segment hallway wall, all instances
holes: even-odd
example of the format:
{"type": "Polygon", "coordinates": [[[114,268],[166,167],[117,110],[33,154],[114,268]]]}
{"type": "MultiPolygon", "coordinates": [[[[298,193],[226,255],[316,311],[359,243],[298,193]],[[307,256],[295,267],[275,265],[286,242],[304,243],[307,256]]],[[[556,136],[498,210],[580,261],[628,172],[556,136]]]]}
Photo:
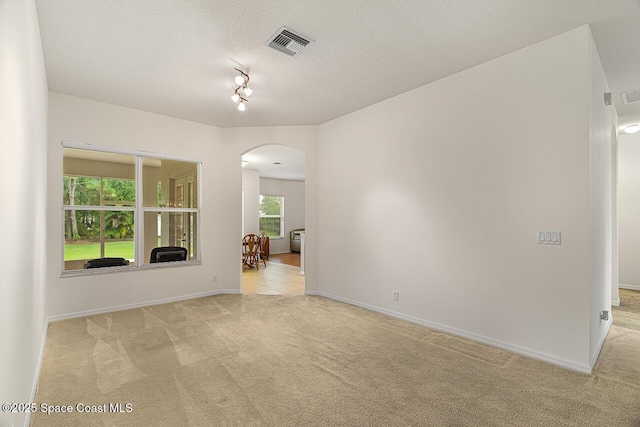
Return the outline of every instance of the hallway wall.
{"type": "MultiPolygon", "coordinates": [[[[0,141],[2,152],[0,159],[0,192],[3,202],[0,212],[0,222],[3,226],[0,252],[0,339],[0,403],[26,403],[31,401],[39,366],[40,356],[45,333],[46,290],[44,283],[44,271],[46,223],[46,199],[47,99],[48,95],[44,61],[35,1],[4,0],[0,2],[0,141]]],[[[23,425],[28,417],[26,413],[9,413],[2,411],[0,415],[0,426],[23,425]]]]}
{"type": "Polygon", "coordinates": [[[592,89],[591,36],[587,25],[355,112],[319,126],[319,162],[320,290],[328,295],[394,313],[431,326],[582,371],[590,371],[590,321],[595,315],[590,297],[594,254],[601,249],[601,239],[595,235],[592,207],[590,139],[592,89]],[[562,245],[537,245],[537,231],[562,231],[562,245]],[[343,235],[359,245],[341,245],[343,235]],[[393,291],[399,291],[399,301],[393,301],[393,291]]]}

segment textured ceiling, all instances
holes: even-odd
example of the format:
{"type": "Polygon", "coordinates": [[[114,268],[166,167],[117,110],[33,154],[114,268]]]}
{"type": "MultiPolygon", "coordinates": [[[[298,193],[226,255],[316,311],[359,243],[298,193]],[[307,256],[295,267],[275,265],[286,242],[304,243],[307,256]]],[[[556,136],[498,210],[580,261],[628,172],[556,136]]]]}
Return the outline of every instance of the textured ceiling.
{"type": "MultiPolygon", "coordinates": [[[[637,48],[640,3],[636,0],[411,0],[400,1],[382,0],[355,1],[267,0],[239,2],[234,0],[37,0],[43,45],[50,90],[222,127],[319,124],[587,23],[591,23],[611,87],[616,91],[640,89],[640,52],[637,48]],[[262,45],[283,24],[315,40],[315,44],[294,59],[262,45]],[[238,112],[232,102],[234,66],[249,70],[253,92],[246,112],[238,112]]],[[[639,113],[637,109],[623,108],[621,116],[639,113]]]]}
{"type": "Polygon", "coordinates": [[[259,177],[302,181],[305,181],[305,155],[302,151],[283,145],[266,145],[250,151],[242,156],[243,160],[248,162],[246,169],[259,170],[259,177]]]}

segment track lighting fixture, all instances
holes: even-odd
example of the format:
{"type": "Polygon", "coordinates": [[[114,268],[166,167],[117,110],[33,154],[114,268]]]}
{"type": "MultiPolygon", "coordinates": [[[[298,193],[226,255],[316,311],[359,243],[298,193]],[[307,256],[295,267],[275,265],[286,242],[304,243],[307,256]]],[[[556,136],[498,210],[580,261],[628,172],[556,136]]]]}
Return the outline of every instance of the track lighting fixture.
{"type": "Polygon", "coordinates": [[[249,75],[241,70],[237,68],[234,69],[240,73],[240,75],[236,76],[234,80],[237,86],[234,93],[231,97],[232,101],[238,104],[238,111],[245,111],[246,107],[245,103],[248,102],[248,98],[254,91],[248,87],[249,75]]]}

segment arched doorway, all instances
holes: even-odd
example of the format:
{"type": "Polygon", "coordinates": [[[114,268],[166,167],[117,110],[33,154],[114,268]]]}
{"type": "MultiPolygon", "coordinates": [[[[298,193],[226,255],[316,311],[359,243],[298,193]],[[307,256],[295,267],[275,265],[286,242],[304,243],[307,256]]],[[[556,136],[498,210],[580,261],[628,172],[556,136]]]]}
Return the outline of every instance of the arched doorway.
{"type": "MultiPolygon", "coordinates": [[[[242,268],[242,293],[247,294],[290,295],[303,295],[305,290],[304,269],[305,191],[305,152],[286,146],[272,144],[259,147],[246,152],[242,157],[242,237],[254,234],[268,237],[267,243],[261,247],[262,255],[256,263],[255,258],[245,257],[242,268]]],[[[249,245],[243,245],[243,251],[249,252],[249,245]]]]}

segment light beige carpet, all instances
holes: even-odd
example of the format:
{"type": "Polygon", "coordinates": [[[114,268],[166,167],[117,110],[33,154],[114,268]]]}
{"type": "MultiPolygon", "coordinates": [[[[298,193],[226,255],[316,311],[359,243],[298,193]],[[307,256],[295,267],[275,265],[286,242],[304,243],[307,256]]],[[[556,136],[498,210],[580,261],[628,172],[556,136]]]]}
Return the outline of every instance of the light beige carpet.
{"type": "Polygon", "coordinates": [[[640,291],[636,291],[623,289],[620,289],[620,297],[621,303],[619,307],[613,307],[614,325],[623,327],[640,331],[640,291]]]}
{"type": "Polygon", "coordinates": [[[606,351],[616,367],[600,366],[602,374],[584,375],[324,298],[307,296],[222,295],[58,322],[50,325],[36,402],[57,405],[132,403],[131,413],[78,413],[45,415],[38,411],[32,418],[32,426],[581,426],[640,426],[640,377],[637,341],[624,349],[608,346],[606,351]],[[621,374],[618,364],[636,367],[621,374]]]}
{"type": "MultiPolygon", "coordinates": [[[[620,307],[612,307],[613,324],[605,341],[597,363],[593,371],[598,377],[617,381],[629,386],[640,387],[640,292],[621,289],[620,294],[621,303],[620,307]]],[[[640,427],[640,417],[635,424],[640,427]]],[[[636,404],[640,408],[640,399],[636,404]]]]}

